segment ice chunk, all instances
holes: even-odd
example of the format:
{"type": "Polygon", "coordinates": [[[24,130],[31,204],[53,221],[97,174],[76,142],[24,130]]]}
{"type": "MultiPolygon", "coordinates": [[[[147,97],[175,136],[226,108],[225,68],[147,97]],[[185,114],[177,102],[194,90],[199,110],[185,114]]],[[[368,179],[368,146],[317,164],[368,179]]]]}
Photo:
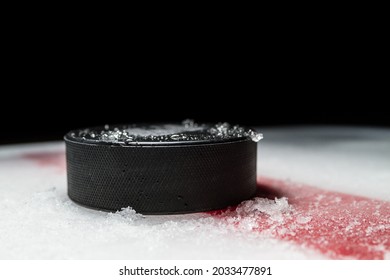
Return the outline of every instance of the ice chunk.
{"type": "Polygon", "coordinates": [[[287,198],[284,197],[280,198],[276,198],[273,200],[265,198],[256,197],[252,200],[245,201],[239,205],[236,211],[238,215],[243,216],[247,216],[258,215],[258,212],[261,212],[267,214],[271,220],[278,221],[283,221],[283,214],[291,211],[292,210],[288,202],[287,198]]]}
{"type": "Polygon", "coordinates": [[[131,207],[127,207],[127,208],[120,209],[122,210],[114,213],[108,213],[108,217],[114,219],[120,220],[128,222],[132,222],[140,219],[143,218],[143,215],[138,213],[133,209],[131,207]]]}
{"type": "Polygon", "coordinates": [[[251,129],[246,129],[242,127],[237,125],[233,126],[225,122],[226,123],[219,123],[209,129],[209,133],[219,138],[223,139],[244,137],[248,137],[252,139],[252,141],[256,142],[260,141],[263,137],[263,135],[251,129]]]}

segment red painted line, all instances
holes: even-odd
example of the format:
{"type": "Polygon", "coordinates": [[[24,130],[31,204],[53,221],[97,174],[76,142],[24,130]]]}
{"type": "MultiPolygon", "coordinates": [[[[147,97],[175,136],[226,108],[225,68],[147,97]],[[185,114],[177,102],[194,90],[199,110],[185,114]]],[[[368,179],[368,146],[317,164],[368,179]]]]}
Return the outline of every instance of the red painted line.
{"type": "MultiPolygon", "coordinates": [[[[258,196],[273,199],[287,197],[292,210],[282,214],[282,220],[273,220],[266,214],[259,212],[256,217],[256,221],[253,230],[267,233],[272,237],[283,240],[293,242],[305,248],[310,248],[318,251],[330,258],[337,259],[384,259],[385,252],[390,252],[390,202],[372,199],[364,197],[324,190],[310,186],[262,177],[258,180],[258,196]]],[[[224,211],[218,211],[211,214],[224,218],[230,218],[238,214],[235,209],[231,208],[224,211]]],[[[241,216],[241,220],[246,217],[241,216]]]]}
{"type": "Polygon", "coordinates": [[[39,166],[44,167],[55,167],[58,171],[62,172],[66,172],[66,167],[65,156],[64,152],[32,152],[30,153],[26,153],[22,155],[22,158],[30,160],[34,162],[39,166]]]}

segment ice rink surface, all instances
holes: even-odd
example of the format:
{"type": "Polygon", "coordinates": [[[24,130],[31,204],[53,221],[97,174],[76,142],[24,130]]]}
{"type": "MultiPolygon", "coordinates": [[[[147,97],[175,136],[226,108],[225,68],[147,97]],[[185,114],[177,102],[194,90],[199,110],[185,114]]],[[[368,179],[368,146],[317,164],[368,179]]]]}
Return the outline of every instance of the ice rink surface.
{"type": "Polygon", "coordinates": [[[162,216],[141,216],[129,208],[117,213],[100,212],[81,207],[70,201],[66,193],[66,169],[63,142],[24,145],[0,146],[0,259],[390,259],[390,129],[349,127],[290,127],[258,129],[264,133],[264,139],[259,142],[258,157],[258,196],[235,207],[208,213],[162,216]]]}

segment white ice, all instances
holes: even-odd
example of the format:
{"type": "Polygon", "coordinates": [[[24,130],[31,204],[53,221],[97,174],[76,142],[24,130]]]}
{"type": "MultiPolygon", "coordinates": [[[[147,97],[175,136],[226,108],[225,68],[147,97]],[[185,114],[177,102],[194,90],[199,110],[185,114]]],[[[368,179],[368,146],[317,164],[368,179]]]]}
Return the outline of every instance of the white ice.
{"type": "MultiPolygon", "coordinates": [[[[45,143],[41,144],[5,146],[0,147],[0,259],[204,259],[314,259],[325,258],[320,254],[307,248],[274,239],[265,234],[252,232],[253,216],[257,211],[266,213],[270,219],[276,222],[284,218],[282,214],[292,210],[286,200],[270,200],[261,198],[243,203],[237,210],[238,215],[225,219],[217,219],[205,214],[196,214],[169,216],[144,216],[136,214],[130,208],[115,214],[90,210],[76,205],[70,201],[66,194],[65,174],[56,166],[37,167],[34,161],[23,159],[19,156],[25,152],[55,152],[64,150],[63,143],[45,143]],[[244,219],[239,227],[233,226],[234,219],[244,219]]],[[[367,196],[384,200],[390,200],[390,130],[376,128],[314,127],[299,127],[297,128],[273,128],[259,129],[264,135],[264,139],[259,143],[258,166],[258,175],[310,184],[326,189],[367,196]]],[[[308,222],[306,217],[302,217],[302,223],[308,222]]]]}

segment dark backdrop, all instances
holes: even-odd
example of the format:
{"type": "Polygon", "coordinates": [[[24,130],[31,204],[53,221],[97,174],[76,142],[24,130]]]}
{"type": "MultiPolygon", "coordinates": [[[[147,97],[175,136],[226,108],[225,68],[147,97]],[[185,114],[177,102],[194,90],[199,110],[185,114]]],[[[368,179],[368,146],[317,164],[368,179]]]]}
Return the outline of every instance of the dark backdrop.
{"type": "Polygon", "coordinates": [[[234,43],[210,39],[206,45],[197,45],[192,42],[182,45],[175,45],[174,40],[168,40],[168,45],[134,41],[130,45],[109,39],[105,44],[84,37],[62,40],[63,34],[47,36],[45,32],[41,36],[23,37],[23,42],[17,41],[9,46],[8,64],[4,60],[0,104],[0,144],[37,141],[60,140],[67,131],[77,128],[106,124],[144,122],[179,122],[187,118],[200,122],[225,122],[254,126],[329,125],[345,125],[390,127],[389,106],[383,97],[388,91],[388,77],[380,47],[387,51],[386,46],[372,39],[368,41],[371,47],[361,44],[361,29],[355,39],[331,36],[325,45],[323,38],[315,44],[311,35],[309,46],[305,37],[283,37],[279,40],[265,40],[259,45],[254,36],[248,36],[234,43]]]}
{"type": "Polygon", "coordinates": [[[337,17],[312,18],[298,17],[293,13],[293,18],[262,18],[246,16],[242,22],[229,14],[221,21],[214,15],[201,20],[197,16],[187,19],[187,14],[179,20],[170,19],[137,21],[133,24],[120,24],[122,17],[111,24],[100,16],[92,21],[83,15],[79,19],[57,18],[57,13],[48,21],[33,14],[32,20],[14,22],[7,27],[3,47],[0,107],[0,144],[36,141],[59,140],[69,129],[111,123],[156,122],[179,121],[190,117],[199,122],[217,122],[222,121],[257,126],[304,125],[356,125],[390,127],[389,106],[382,96],[388,93],[388,45],[382,23],[377,23],[378,17],[372,22],[357,14],[356,19],[348,19],[343,12],[337,17]]]}
{"type": "MultiPolygon", "coordinates": [[[[339,125],[390,127],[389,114],[386,110],[371,105],[360,103],[353,106],[342,105],[330,107],[329,102],[320,104],[293,102],[289,99],[285,100],[283,96],[263,98],[257,101],[244,93],[238,95],[232,100],[225,100],[222,94],[219,101],[209,101],[207,94],[188,94],[182,92],[182,101],[175,103],[166,92],[159,97],[150,96],[134,98],[124,98],[113,93],[102,100],[85,101],[69,100],[66,95],[54,95],[46,106],[43,101],[27,103],[22,107],[17,107],[18,102],[8,103],[15,115],[7,113],[2,115],[3,121],[0,140],[1,144],[38,141],[61,140],[63,135],[71,129],[107,124],[145,122],[180,122],[188,117],[198,122],[225,122],[254,126],[339,125]]],[[[90,99],[94,98],[92,93],[89,93],[90,99]]]]}
{"type": "Polygon", "coordinates": [[[198,122],[225,122],[254,126],[331,125],[344,125],[390,127],[390,113],[389,106],[383,97],[385,93],[383,85],[376,81],[380,74],[352,67],[339,69],[335,67],[318,70],[318,68],[279,70],[282,64],[277,64],[274,70],[268,68],[260,72],[250,67],[245,69],[238,64],[221,66],[217,68],[200,67],[194,68],[163,69],[144,71],[127,71],[122,68],[111,71],[110,65],[93,65],[83,68],[78,64],[59,70],[57,65],[63,65],[61,61],[56,61],[54,67],[34,68],[37,64],[32,64],[23,75],[10,77],[8,87],[3,87],[0,115],[1,119],[0,144],[37,141],[60,140],[67,131],[78,128],[107,124],[145,122],[180,122],[185,119],[190,118],[198,122]]]}

